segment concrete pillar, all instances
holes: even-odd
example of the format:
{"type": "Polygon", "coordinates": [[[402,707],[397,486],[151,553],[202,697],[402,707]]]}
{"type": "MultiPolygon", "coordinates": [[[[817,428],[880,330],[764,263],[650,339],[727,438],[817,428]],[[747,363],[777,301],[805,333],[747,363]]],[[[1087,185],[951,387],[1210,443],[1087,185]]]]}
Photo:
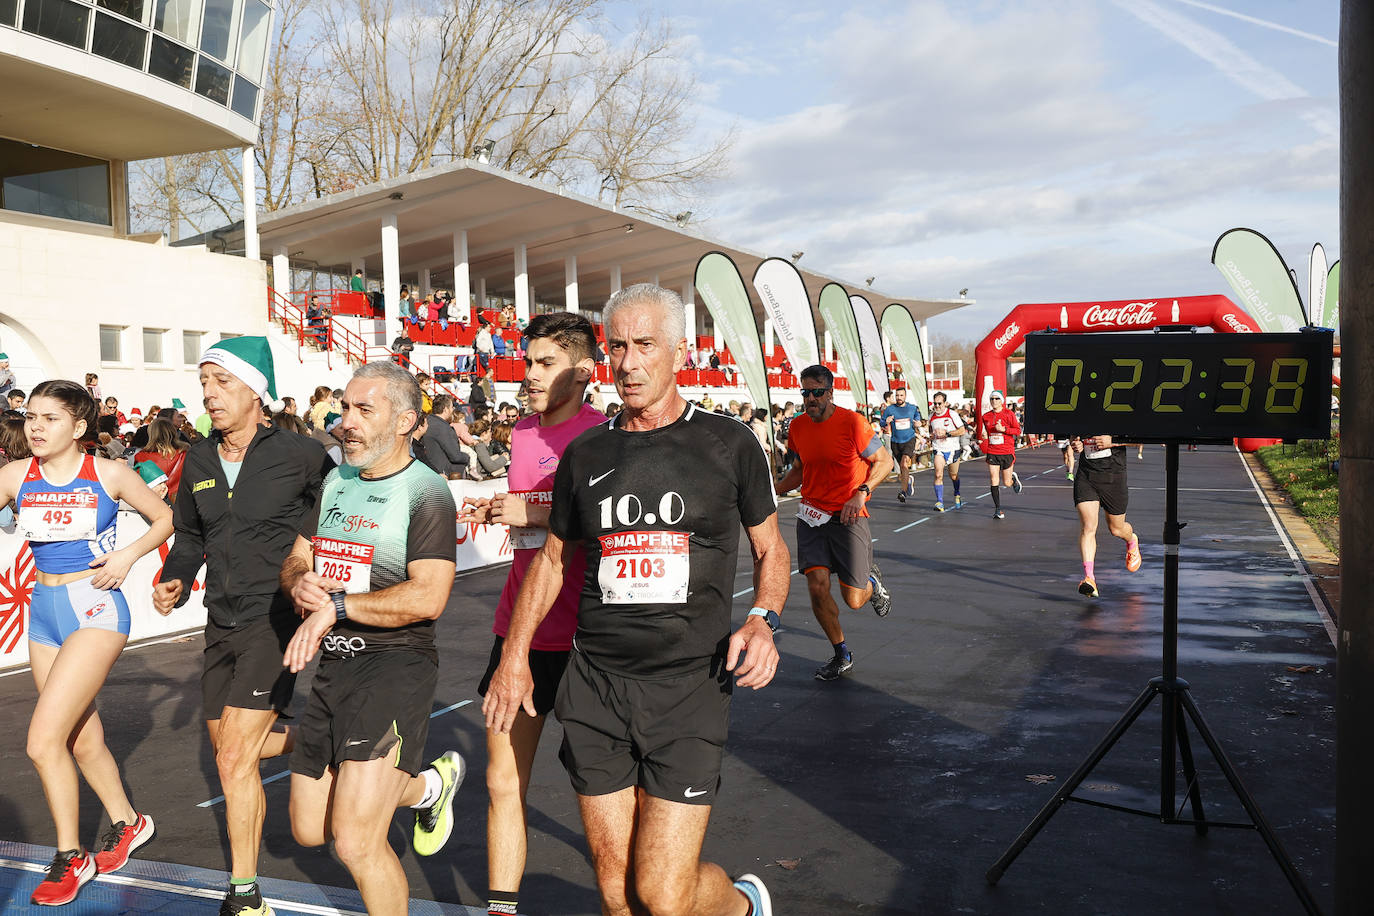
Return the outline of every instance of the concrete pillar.
{"type": "Polygon", "coordinates": [[[621,265],[615,265],[610,268],[610,295],[613,296],[623,288],[622,283],[621,265]]]}
{"type": "Polygon", "coordinates": [[[514,284],[516,312],[517,319],[529,320],[530,315],[530,307],[531,301],[529,285],[527,247],[523,242],[515,246],[514,253],[514,284]]]}
{"type": "Polygon", "coordinates": [[[1374,5],[1358,0],[1342,2],[1339,51],[1340,171],[1340,235],[1342,262],[1339,296],[1342,331],[1342,397],[1340,477],[1341,594],[1349,598],[1339,609],[1337,649],[1335,911],[1340,916],[1354,916],[1367,908],[1374,891],[1374,833],[1367,829],[1374,818],[1374,694],[1374,609],[1367,596],[1374,593],[1374,494],[1374,414],[1368,406],[1374,393],[1374,309],[1370,303],[1374,292],[1374,186],[1366,167],[1374,153],[1374,62],[1366,52],[1374,41],[1374,5]]]}
{"type": "Polygon", "coordinates": [[[418,281],[419,291],[419,298],[423,298],[426,295],[432,292],[431,279],[431,271],[428,267],[420,270],[418,281]]]}
{"type": "Polygon", "coordinates": [[[694,354],[697,347],[697,341],[698,331],[695,298],[695,289],[693,280],[686,280],[681,293],[684,304],[687,341],[694,354]]]}
{"type": "Polygon", "coordinates": [[[823,348],[822,361],[827,363],[835,360],[831,334],[829,330],[826,330],[823,335],[823,348]]]}
{"type": "Polygon", "coordinates": [[[580,308],[577,269],[577,261],[576,254],[565,257],[565,310],[572,313],[580,313],[580,308]]]}
{"type": "Polygon", "coordinates": [[[128,166],[125,160],[110,160],[109,169],[110,204],[111,227],[116,237],[129,235],[128,166]]]}
{"type": "Polygon", "coordinates": [[[359,270],[364,270],[364,282],[366,282],[366,263],[364,259],[360,258],[352,258],[350,264],[350,274],[349,278],[350,282],[354,273],[359,270]]]}
{"type": "Polygon", "coordinates": [[[930,349],[929,338],[929,334],[927,322],[923,320],[917,324],[918,335],[920,342],[923,357],[927,365],[933,364],[933,357],[930,349]]]}
{"type": "Polygon", "coordinates": [[[388,342],[400,333],[399,303],[401,280],[400,276],[398,219],[396,213],[389,213],[382,216],[381,231],[381,241],[383,268],[382,286],[385,314],[385,335],[388,342]]]}
{"type": "Polygon", "coordinates": [[[452,241],[454,264],[454,288],[451,293],[460,306],[472,302],[472,294],[469,263],[468,258],[468,239],[466,229],[454,233],[452,241]]]}
{"type": "Polygon", "coordinates": [[[486,277],[478,278],[476,286],[476,296],[474,306],[474,313],[487,307],[487,290],[486,277]]]}
{"type": "Polygon", "coordinates": [[[773,319],[770,317],[764,319],[764,331],[765,355],[770,358],[774,355],[776,337],[773,319]]]}
{"type": "Polygon", "coordinates": [[[273,274],[272,287],[282,296],[289,299],[291,292],[290,272],[287,246],[278,245],[274,251],[272,260],[273,274]]]}
{"type": "Polygon", "coordinates": [[[249,260],[259,260],[261,256],[260,241],[257,224],[256,195],[257,174],[254,148],[250,146],[242,149],[242,165],[243,181],[242,185],[245,258],[249,260]]]}

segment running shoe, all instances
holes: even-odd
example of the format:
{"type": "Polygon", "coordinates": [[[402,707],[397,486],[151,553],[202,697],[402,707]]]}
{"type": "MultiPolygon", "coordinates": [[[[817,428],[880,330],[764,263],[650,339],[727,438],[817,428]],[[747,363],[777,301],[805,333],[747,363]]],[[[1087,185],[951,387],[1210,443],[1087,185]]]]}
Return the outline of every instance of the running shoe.
{"type": "Polygon", "coordinates": [[[880,570],[877,564],[872,563],[870,573],[870,579],[872,586],[871,604],[876,614],[880,617],[884,617],[889,614],[892,604],[892,597],[889,591],[884,586],[880,570]]]}
{"type": "Polygon", "coordinates": [[[135,820],[131,825],[122,821],[114,823],[100,838],[100,846],[94,857],[96,867],[100,873],[105,874],[117,871],[125,865],[133,852],[152,839],[155,832],[154,822],[150,817],[138,813],[135,820]]]}
{"type": "Polygon", "coordinates": [[[219,910],[219,916],[274,916],[274,910],[262,899],[261,889],[255,886],[253,893],[249,894],[237,894],[232,887],[226,895],[219,910]]]}
{"type": "Polygon", "coordinates": [[[1130,572],[1135,572],[1142,566],[1142,556],[1139,547],[1139,543],[1138,536],[1133,535],[1132,540],[1128,547],[1126,554],[1126,569],[1130,572]]]}
{"type": "Polygon", "coordinates": [[[953,507],[956,510],[961,510],[963,507],[962,496],[956,495],[953,507]]]}
{"type": "Polygon", "coordinates": [[[435,854],[444,846],[451,834],[453,823],[452,809],[454,796],[464,780],[466,768],[465,762],[459,752],[450,750],[430,764],[440,775],[442,786],[438,799],[431,806],[417,810],[413,838],[413,845],[417,855],[428,856],[435,854]]]}
{"type": "Polygon", "coordinates": [[[1094,580],[1090,578],[1084,578],[1080,583],[1078,587],[1078,592],[1085,597],[1096,598],[1100,596],[1094,580]]]}
{"type": "Polygon", "coordinates": [[[934,505],[935,511],[940,512],[944,512],[945,508],[942,501],[937,501],[934,505]]]}
{"type": "Polygon", "coordinates": [[[995,510],[994,515],[994,519],[1005,519],[1005,515],[1004,511],[999,508],[995,510]]]}
{"type": "Polygon", "coordinates": [[[97,870],[93,857],[80,849],[57,852],[49,866],[45,876],[32,893],[31,902],[36,905],[49,906],[65,905],[75,899],[81,888],[95,878],[97,870]]]}
{"type": "Polygon", "coordinates": [[[908,477],[908,483],[906,489],[908,497],[914,497],[916,494],[916,487],[914,477],[908,477]]]}
{"type": "Polygon", "coordinates": [[[1071,470],[1066,473],[1066,477],[1069,482],[1074,482],[1074,474],[1071,470]]]}
{"type": "Polygon", "coordinates": [[[744,874],[734,881],[733,886],[741,892],[749,901],[751,908],[748,916],[772,916],[771,898],[761,879],[751,874],[744,874]]]}
{"type": "Polygon", "coordinates": [[[851,670],[853,665],[852,653],[842,657],[836,656],[815,671],[814,678],[821,681],[832,681],[851,670]]]}
{"type": "Polygon", "coordinates": [[[1022,492],[1023,486],[1018,474],[1013,471],[1013,478],[1012,489],[1015,494],[1019,494],[1022,492]]]}
{"type": "Polygon", "coordinates": [[[907,500],[907,494],[905,488],[897,492],[897,498],[900,503],[905,503],[907,500]]]}

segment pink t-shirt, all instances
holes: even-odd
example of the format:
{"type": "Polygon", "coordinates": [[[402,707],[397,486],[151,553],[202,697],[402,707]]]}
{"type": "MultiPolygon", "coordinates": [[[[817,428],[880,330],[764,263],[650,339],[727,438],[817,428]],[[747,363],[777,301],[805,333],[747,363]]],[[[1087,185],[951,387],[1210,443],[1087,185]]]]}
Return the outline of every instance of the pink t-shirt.
{"type": "MultiPolygon", "coordinates": [[[[551,504],[554,478],[561,456],[571,442],[585,430],[608,421],[604,414],[585,403],[572,418],[552,426],[541,426],[539,415],[524,418],[513,427],[508,480],[510,492],[521,496],[530,502],[546,506],[551,504]]],[[[552,608],[535,633],[530,648],[546,651],[568,651],[577,625],[577,612],[585,571],[585,552],[580,548],[564,567],[563,586],[552,608]]],[[[517,593],[535,555],[544,542],[546,528],[511,528],[513,562],[496,611],[493,633],[504,638],[507,634],[517,593]]]]}

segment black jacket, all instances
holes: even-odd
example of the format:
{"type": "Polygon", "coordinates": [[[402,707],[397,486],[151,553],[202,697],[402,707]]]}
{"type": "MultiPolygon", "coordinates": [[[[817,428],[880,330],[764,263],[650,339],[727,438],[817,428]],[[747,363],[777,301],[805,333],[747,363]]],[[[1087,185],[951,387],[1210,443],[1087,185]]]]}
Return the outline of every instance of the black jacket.
{"type": "Polygon", "coordinates": [[[470,459],[461,449],[457,434],[449,423],[436,416],[431,416],[427,429],[423,437],[425,449],[432,460],[425,462],[440,474],[446,476],[450,474],[463,472],[470,459]]]}
{"type": "Polygon", "coordinates": [[[280,568],[295,542],[301,520],[318,500],[324,476],[335,466],[318,441],[281,428],[259,427],[245,454],[235,487],[230,490],[217,450],[222,438],[217,430],[187,451],[180,492],[174,511],[174,541],[161,574],[164,580],[181,579],[183,603],[203,562],[207,567],[205,603],[211,619],[220,626],[232,626],[268,613],[276,604],[289,609],[279,585],[280,568]]]}

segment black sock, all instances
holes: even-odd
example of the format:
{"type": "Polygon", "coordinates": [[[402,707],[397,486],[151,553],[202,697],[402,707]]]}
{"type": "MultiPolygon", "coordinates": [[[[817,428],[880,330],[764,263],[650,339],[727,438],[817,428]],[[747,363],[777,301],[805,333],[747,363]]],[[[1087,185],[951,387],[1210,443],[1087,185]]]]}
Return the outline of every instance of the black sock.
{"type": "Polygon", "coordinates": [[[993,484],[990,488],[995,508],[1000,510],[1000,487],[993,484]]]}
{"type": "Polygon", "coordinates": [[[488,897],[488,916],[516,916],[518,909],[518,892],[509,892],[493,890],[489,890],[488,897]]]}
{"type": "Polygon", "coordinates": [[[850,656],[850,652],[847,647],[847,643],[842,640],[841,642],[833,644],[835,658],[845,658],[850,656]]]}

